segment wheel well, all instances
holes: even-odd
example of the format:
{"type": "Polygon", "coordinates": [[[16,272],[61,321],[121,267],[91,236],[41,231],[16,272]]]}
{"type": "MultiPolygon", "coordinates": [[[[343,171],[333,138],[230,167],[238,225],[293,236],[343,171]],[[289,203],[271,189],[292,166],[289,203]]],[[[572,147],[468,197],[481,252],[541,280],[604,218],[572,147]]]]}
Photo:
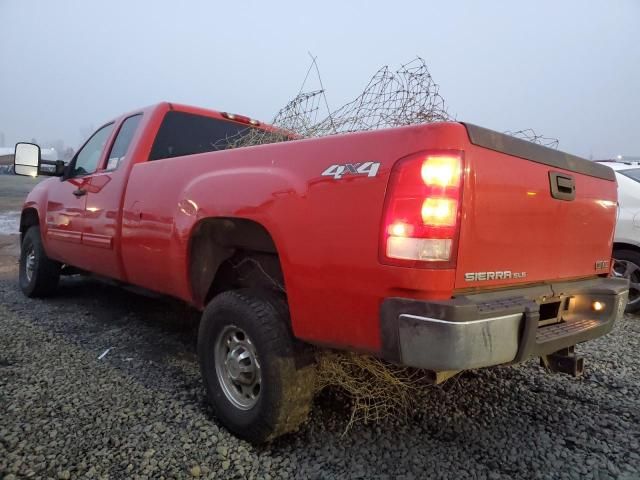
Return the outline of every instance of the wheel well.
{"type": "Polygon", "coordinates": [[[189,253],[189,274],[194,301],[205,306],[212,297],[227,290],[250,287],[261,287],[275,289],[284,291],[284,279],[276,246],[269,232],[260,224],[251,220],[235,218],[211,218],[200,221],[194,229],[191,239],[189,253]]]}
{"type": "Polygon", "coordinates": [[[22,244],[24,236],[29,228],[39,225],[39,218],[37,210],[33,208],[28,208],[23,211],[21,215],[20,221],[20,225],[19,229],[21,238],[20,239],[22,244]]]}
{"type": "Polygon", "coordinates": [[[614,242],[613,247],[613,251],[622,249],[625,250],[631,250],[640,253],[640,247],[636,246],[636,245],[620,242],[614,242]]]}

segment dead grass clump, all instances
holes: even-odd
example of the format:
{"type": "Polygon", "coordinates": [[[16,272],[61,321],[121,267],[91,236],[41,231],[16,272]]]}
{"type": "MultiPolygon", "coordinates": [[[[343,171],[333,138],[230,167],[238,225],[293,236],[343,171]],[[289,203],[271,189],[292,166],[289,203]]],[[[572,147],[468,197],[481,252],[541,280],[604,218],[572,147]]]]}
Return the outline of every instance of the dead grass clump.
{"type": "Polygon", "coordinates": [[[352,402],[350,419],[346,431],[355,423],[377,423],[387,419],[406,420],[415,410],[420,399],[420,392],[428,383],[424,372],[417,369],[397,366],[371,356],[350,352],[325,351],[318,354],[317,363],[316,389],[317,393],[327,388],[338,388],[345,392],[352,402]]]}

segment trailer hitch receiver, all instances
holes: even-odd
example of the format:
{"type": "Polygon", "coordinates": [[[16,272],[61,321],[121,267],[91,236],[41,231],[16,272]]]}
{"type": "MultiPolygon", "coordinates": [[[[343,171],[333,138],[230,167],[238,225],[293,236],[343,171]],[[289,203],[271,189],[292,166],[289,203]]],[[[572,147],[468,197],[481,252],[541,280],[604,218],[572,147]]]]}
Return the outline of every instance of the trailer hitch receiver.
{"type": "Polygon", "coordinates": [[[575,346],[571,346],[560,350],[549,355],[540,356],[540,363],[547,371],[563,373],[577,377],[583,376],[584,368],[584,360],[582,357],[578,357],[575,352],[575,346]]]}

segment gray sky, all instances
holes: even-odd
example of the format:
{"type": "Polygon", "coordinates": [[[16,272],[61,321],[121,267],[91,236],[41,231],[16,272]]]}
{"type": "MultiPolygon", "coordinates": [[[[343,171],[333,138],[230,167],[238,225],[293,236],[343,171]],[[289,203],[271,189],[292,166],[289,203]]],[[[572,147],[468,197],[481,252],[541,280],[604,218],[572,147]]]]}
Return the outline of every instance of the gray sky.
{"type": "Polygon", "coordinates": [[[336,107],[358,95],[371,75],[384,63],[396,67],[418,55],[425,58],[451,113],[461,119],[501,131],[528,128],[560,140],[560,149],[597,159],[617,154],[640,155],[640,0],[564,1],[337,1],[306,2],[294,1],[66,1],[0,0],[0,131],[5,133],[5,145],[34,138],[42,143],[59,138],[75,148],[82,141],[81,132],[128,110],[165,100],[242,113],[267,121],[297,93],[309,63],[308,50],[316,54],[331,107],[336,107]]]}

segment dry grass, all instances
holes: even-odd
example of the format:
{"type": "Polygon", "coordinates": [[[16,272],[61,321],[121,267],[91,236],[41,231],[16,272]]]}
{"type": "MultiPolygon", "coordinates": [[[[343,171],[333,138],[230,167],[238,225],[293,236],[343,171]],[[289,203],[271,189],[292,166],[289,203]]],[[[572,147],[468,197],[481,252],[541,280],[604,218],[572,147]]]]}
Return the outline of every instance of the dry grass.
{"type": "Polygon", "coordinates": [[[319,392],[327,388],[339,388],[352,400],[352,411],[345,433],[356,423],[377,423],[387,419],[406,420],[413,414],[421,398],[420,392],[429,384],[425,372],[417,369],[397,366],[371,356],[348,352],[323,351],[318,354],[317,362],[316,391],[319,392]]]}

